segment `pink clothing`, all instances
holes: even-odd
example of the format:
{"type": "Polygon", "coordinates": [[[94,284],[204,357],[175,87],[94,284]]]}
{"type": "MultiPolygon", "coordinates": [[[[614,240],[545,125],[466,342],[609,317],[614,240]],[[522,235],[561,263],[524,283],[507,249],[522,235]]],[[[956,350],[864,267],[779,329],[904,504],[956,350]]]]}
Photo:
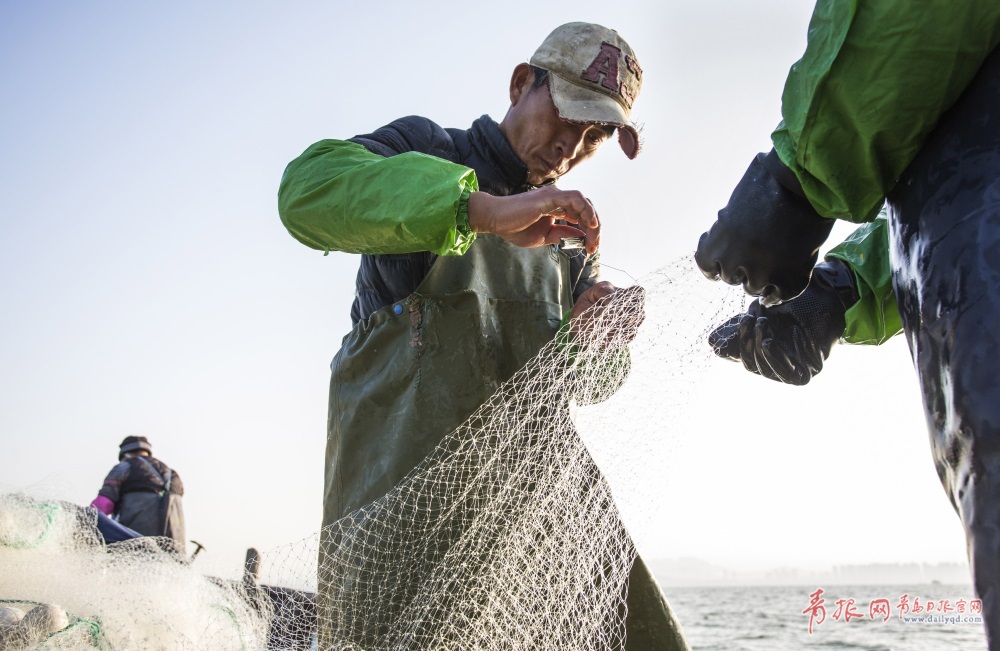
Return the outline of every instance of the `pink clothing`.
{"type": "Polygon", "coordinates": [[[90,506],[97,509],[106,515],[111,516],[114,511],[115,503],[105,496],[99,494],[92,502],[90,506]]]}

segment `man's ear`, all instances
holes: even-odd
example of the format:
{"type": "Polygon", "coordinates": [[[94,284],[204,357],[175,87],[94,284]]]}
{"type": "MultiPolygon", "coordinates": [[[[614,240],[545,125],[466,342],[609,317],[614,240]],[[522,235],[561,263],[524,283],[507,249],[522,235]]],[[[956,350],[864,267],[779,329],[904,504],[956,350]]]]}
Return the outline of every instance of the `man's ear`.
{"type": "Polygon", "coordinates": [[[528,63],[521,63],[515,67],[511,78],[509,91],[511,106],[515,106],[518,102],[530,89],[531,85],[534,81],[535,74],[528,63]]]}

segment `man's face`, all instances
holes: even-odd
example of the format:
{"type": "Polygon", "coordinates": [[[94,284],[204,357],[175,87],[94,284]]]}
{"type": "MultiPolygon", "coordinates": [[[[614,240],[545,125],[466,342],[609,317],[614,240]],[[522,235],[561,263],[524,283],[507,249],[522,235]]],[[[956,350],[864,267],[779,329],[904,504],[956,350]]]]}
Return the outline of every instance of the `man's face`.
{"type": "Polygon", "coordinates": [[[520,66],[515,72],[511,87],[511,107],[500,126],[516,154],[528,168],[527,182],[536,186],[561,177],[578,164],[594,155],[598,149],[613,133],[614,127],[591,124],[575,124],[561,120],[552,101],[547,84],[537,88],[532,87],[534,76],[529,67],[523,80],[519,80],[520,66]]]}

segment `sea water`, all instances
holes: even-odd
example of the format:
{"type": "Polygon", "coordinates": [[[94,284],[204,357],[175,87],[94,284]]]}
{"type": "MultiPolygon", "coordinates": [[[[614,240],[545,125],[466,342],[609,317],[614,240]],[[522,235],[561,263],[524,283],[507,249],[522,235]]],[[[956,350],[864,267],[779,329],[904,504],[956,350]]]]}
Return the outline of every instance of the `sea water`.
{"type": "Polygon", "coordinates": [[[851,585],[759,587],[669,587],[668,583],[664,589],[694,651],[796,651],[807,649],[883,651],[983,651],[987,648],[983,627],[972,590],[968,585],[851,585]]]}

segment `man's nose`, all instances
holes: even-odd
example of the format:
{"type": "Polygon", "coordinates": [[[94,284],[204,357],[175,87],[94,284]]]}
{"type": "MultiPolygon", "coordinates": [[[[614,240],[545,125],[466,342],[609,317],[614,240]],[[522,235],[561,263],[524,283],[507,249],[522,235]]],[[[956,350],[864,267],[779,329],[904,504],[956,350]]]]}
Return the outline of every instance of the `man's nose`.
{"type": "Polygon", "coordinates": [[[558,155],[565,160],[573,160],[579,153],[584,141],[584,134],[574,129],[564,129],[557,140],[556,146],[558,155]]]}

